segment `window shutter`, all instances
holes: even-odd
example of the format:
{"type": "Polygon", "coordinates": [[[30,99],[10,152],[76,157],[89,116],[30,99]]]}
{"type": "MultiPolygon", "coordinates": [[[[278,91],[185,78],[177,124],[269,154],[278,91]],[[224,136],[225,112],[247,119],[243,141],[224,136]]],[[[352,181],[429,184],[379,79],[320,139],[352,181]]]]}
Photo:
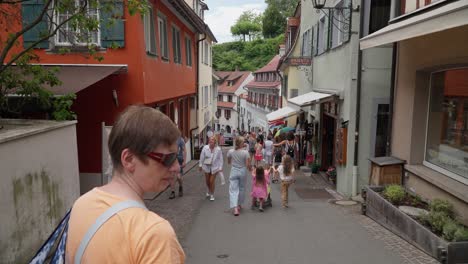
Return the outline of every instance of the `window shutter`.
{"type": "MultiPolygon", "coordinates": [[[[42,11],[45,6],[42,0],[32,0],[28,1],[22,2],[22,23],[24,28],[31,24],[34,20],[38,18],[42,11]]],[[[48,34],[48,30],[47,15],[45,15],[41,22],[34,27],[28,31],[24,33],[23,38],[23,47],[28,48],[33,44],[47,34],[48,34]]],[[[49,41],[45,40],[38,43],[34,48],[49,48],[49,41]]]]}
{"type": "Polygon", "coordinates": [[[124,15],[124,5],[123,1],[117,1],[113,3],[113,11],[105,7],[100,9],[100,15],[101,47],[112,47],[114,43],[119,47],[125,47],[125,34],[123,17],[124,15]]]}
{"type": "Polygon", "coordinates": [[[316,29],[314,33],[313,46],[313,54],[315,57],[318,53],[318,43],[319,35],[320,31],[319,33],[319,28],[318,23],[316,26],[315,24],[315,29],[316,29]]]}

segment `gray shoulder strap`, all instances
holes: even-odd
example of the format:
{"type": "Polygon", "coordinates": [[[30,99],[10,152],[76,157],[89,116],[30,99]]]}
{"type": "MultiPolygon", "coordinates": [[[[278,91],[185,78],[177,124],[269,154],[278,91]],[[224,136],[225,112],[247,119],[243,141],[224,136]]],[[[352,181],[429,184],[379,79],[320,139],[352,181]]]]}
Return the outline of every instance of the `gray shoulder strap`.
{"type": "Polygon", "coordinates": [[[114,215],[119,212],[125,209],[135,207],[147,209],[145,205],[139,202],[132,200],[128,200],[121,202],[114,205],[108,209],[96,219],[95,223],[88,229],[81,242],[75,255],[74,264],[81,264],[81,259],[86,249],[88,244],[94,235],[103,224],[114,215]]]}

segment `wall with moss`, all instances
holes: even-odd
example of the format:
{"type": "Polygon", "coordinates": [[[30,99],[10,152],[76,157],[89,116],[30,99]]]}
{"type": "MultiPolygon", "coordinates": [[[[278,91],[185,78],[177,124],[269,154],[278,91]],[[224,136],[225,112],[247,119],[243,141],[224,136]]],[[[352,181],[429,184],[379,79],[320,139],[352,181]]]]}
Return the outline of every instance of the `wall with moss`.
{"type": "MultiPolygon", "coordinates": [[[[75,123],[57,128],[43,129],[37,133],[31,133],[27,136],[18,136],[10,140],[0,140],[0,166],[1,170],[0,199],[0,240],[0,263],[27,263],[47,238],[79,195],[79,180],[75,123]]],[[[5,135],[0,129],[0,139],[5,135]]],[[[33,123],[26,126],[35,126],[33,123]]]]}

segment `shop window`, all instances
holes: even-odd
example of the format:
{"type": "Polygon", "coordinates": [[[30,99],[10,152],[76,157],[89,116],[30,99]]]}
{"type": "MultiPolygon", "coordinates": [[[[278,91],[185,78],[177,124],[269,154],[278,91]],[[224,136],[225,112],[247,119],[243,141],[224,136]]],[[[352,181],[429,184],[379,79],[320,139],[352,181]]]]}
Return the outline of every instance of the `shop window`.
{"type": "Polygon", "coordinates": [[[463,177],[466,181],[468,178],[468,69],[455,69],[442,72],[433,73],[431,77],[431,84],[428,114],[428,121],[425,156],[425,165],[433,168],[445,174],[454,178],[463,177]]]}
{"type": "Polygon", "coordinates": [[[375,143],[374,156],[377,157],[381,157],[386,155],[387,142],[388,138],[388,134],[389,110],[389,104],[378,104],[377,116],[376,139],[375,143]]]}

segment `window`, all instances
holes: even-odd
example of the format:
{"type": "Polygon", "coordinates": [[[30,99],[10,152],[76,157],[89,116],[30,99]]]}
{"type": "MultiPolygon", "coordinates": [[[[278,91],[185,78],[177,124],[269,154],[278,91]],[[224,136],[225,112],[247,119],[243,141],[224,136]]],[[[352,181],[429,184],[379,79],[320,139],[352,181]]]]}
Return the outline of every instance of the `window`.
{"type": "MultiPolygon", "coordinates": [[[[89,44],[100,45],[100,34],[99,30],[91,31],[86,31],[84,32],[79,29],[76,29],[74,26],[67,22],[60,28],[55,36],[55,44],[62,46],[68,46],[75,45],[84,46],[89,44]]],[[[54,18],[54,23],[59,24],[70,18],[74,14],[67,11],[63,12],[56,11],[54,18]]],[[[99,22],[100,17],[99,14],[99,10],[95,7],[87,6],[87,16],[90,20],[99,22]]],[[[74,2],[76,9],[85,4],[82,0],[75,0],[74,2]]],[[[60,1],[57,5],[60,5],[60,1]]],[[[65,6],[64,9],[68,9],[65,6]]],[[[61,9],[60,7],[57,9],[61,9]]]]}
{"type": "Polygon", "coordinates": [[[466,182],[468,179],[468,88],[468,69],[456,69],[433,73],[431,77],[431,84],[428,114],[428,119],[426,143],[425,158],[424,164],[441,172],[455,178],[460,178],[466,182]]]}
{"type": "Polygon", "coordinates": [[[226,109],[224,110],[225,116],[225,117],[228,121],[231,117],[231,110],[226,109]]]}
{"type": "Polygon", "coordinates": [[[381,157],[386,155],[387,144],[388,138],[388,134],[389,110],[389,104],[378,104],[377,111],[376,137],[375,143],[374,154],[375,157],[381,157]]]}
{"type": "Polygon", "coordinates": [[[207,66],[208,62],[208,54],[209,56],[208,51],[208,42],[207,44],[205,40],[204,45],[204,62],[207,66]]]}
{"type": "Polygon", "coordinates": [[[298,89],[291,89],[290,97],[288,98],[293,98],[298,96],[298,89]]]}
{"type": "Polygon", "coordinates": [[[306,57],[312,56],[311,55],[311,29],[308,29],[307,31],[303,33],[302,40],[301,52],[301,56],[306,57]]]}
{"type": "Polygon", "coordinates": [[[172,40],[173,52],[174,62],[177,63],[181,63],[181,53],[180,34],[180,30],[177,28],[173,26],[172,29],[172,40]]]}
{"type": "Polygon", "coordinates": [[[157,55],[156,44],[155,28],[154,21],[154,17],[153,8],[151,4],[150,4],[148,12],[144,14],[144,28],[145,36],[146,52],[149,54],[153,55],[157,55]]]}
{"type": "Polygon", "coordinates": [[[210,45],[209,50],[209,65],[212,66],[212,48],[210,45]]]}
{"type": "Polygon", "coordinates": [[[200,45],[200,50],[201,48],[200,54],[201,62],[204,63],[204,50],[205,42],[201,42],[202,45],[200,45]]]}
{"type": "Polygon", "coordinates": [[[391,0],[381,0],[379,1],[371,1],[370,4],[371,5],[370,9],[370,13],[369,34],[370,34],[388,25],[388,23],[390,16],[390,8],[391,0]]]}
{"type": "Polygon", "coordinates": [[[228,102],[232,102],[232,96],[230,94],[228,97],[228,102]]]}
{"type": "Polygon", "coordinates": [[[325,43],[327,42],[328,28],[326,24],[326,20],[325,16],[319,19],[318,30],[317,51],[319,55],[325,51],[325,43]]]}
{"type": "Polygon", "coordinates": [[[205,86],[204,89],[204,103],[205,101],[204,106],[206,107],[208,105],[209,97],[209,93],[208,86],[205,86]]]}
{"type": "Polygon", "coordinates": [[[221,109],[217,109],[216,116],[218,118],[220,118],[221,114],[221,109]]]}
{"type": "Polygon", "coordinates": [[[192,66],[192,40],[188,37],[185,38],[186,52],[186,65],[188,66],[192,66]]]}
{"type": "Polygon", "coordinates": [[[223,96],[222,95],[218,95],[218,101],[221,102],[223,101],[223,96]]]}
{"type": "Polygon", "coordinates": [[[168,50],[168,45],[167,26],[167,21],[165,17],[161,14],[158,14],[158,22],[159,38],[160,50],[162,58],[167,59],[165,60],[169,59],[168,50]]]}
{"type": "MultiPolygon", "coordinates": [[[[345,22],[344,19],[344,13],[343,15],[344,10],[336,9],[334,9],[331,11],[333,15],[332,19],[331,32],[331,48],[336,47],[343,43],[343,34],[345,30],[344,27],[345,22]]],[[[341,8],[343,2],[341,1],[335,6],[341,8]]]]}
{"type": "Polygon", "coordinates": [[[233,83],[235,82],[231,81],[228,81],[227,86],[233,86],[233,83]]]}

